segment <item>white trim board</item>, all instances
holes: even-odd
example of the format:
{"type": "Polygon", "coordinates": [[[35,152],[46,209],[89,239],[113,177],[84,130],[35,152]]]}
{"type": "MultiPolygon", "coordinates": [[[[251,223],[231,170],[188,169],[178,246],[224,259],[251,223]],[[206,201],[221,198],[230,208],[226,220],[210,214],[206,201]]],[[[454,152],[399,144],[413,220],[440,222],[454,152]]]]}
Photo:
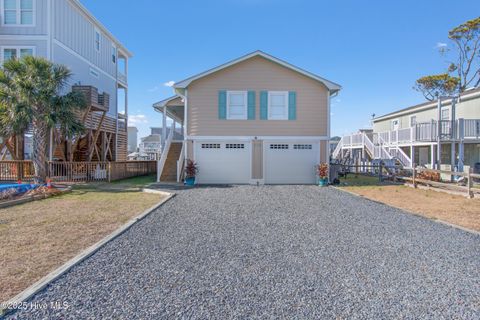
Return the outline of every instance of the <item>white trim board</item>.
{"type": "Polygon", "coordinates": [[[250,140],[265,140],[269,141],[284,140],[292,141],[296,140],[303,141],[308,140],[319,141],[330,140],[329,136],[186,136],[185,140],[190,140],[194,141],[199,140],[241,140],[245,141],[250,140]]]}
{"type": "Polygon", "coordinates": [[[0,35],[0,40],[10,40],[14,41],[17,40],[21,41],[23,40],[27,41],[29,40],[42,41],[47,41],[48,39],[48,35],[0,35]]]}

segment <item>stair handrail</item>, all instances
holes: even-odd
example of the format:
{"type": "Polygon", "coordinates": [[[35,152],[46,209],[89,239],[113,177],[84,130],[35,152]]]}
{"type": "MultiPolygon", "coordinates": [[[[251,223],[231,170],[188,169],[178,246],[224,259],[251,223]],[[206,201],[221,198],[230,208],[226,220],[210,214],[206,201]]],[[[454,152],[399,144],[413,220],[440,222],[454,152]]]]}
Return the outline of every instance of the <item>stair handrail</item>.
{"type": "Polygon", "coordinates": [[[158,162],[157,171],[157,182],[160,182],[160,179],[166,162],[169,151],[173,138],[173,130],[170,130],[164,146],[162,149],[162,151],[160,159],[158,162]]]}
{"type": "Polygon", "coordinates": [[[363,134],[363,143],[364,145],[367,149],[371,155],[374,155],[374,145],[373,143],[368,136],[364,133],[363,134]]]}
{"type": "Polygon", "coordinates": [[[412,168],[413,162],[412,164],[412,160],[401,148],[397,147],[398,148],[391,149],[391,151],[393,150],[395,154],[395,156],[401,162],[404,167],[412,168]]]}
{"type": "Polygon", "coordinates": [[[177,161],[177,182],[181,182],[180,181],[182,177],[183,168],[185,161],[185,154],[186,144],[184,140],[182,143],[182,146],[179,158],[177,161]]]}
{"type": "Polygon", "coordinates": [[[339,153],[343,146],[343,136],[339,141],[337,145],[332,154],[332,159],[336,159],[337,158],[339,153]]]}
{"type": "Polygon", "coordinates": [[[384,159],[386,155],[388,159],[392,159],[393,158],[388,150],[384,146],[386,143],[384,139],[381,135],[378,135],[378,139],[380,154],[381,152],[380,158],[384,159]]]}

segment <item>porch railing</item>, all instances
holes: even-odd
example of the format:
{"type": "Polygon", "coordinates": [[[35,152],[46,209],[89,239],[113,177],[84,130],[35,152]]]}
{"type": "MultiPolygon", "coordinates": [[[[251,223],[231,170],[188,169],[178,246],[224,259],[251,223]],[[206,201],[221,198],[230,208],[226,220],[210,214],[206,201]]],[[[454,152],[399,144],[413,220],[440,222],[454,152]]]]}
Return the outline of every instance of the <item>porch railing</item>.
{"type": "MultiPolygon", "coordinates": [[[[156,161],[132,161],[110,162],[60,162],[55,161],[47,163],[47,175],[54,182],[66,182],[70,183],[104,181],[114,181],[132,177],[152,174],[156,173],[156,161]]],[[[0,181],[14,181],[21,180],[26,182],[33,181],[34,177],[34,169],[32,161],[0,161],[0,181]]]]}

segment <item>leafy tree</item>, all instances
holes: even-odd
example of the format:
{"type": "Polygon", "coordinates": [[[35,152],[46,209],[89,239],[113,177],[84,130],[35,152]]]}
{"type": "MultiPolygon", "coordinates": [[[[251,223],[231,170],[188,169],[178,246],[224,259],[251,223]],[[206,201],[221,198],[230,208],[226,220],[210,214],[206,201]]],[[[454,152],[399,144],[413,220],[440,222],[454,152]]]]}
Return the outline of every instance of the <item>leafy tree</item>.
{"type": "Polygon", "coordinates": [[[44,58],[26,57],[20,60],[13,59],[6,61],[0,71],[0,136],[7,136],[18,134],[22,134],[30,127],[33,131],[33,162],[35,170],[35,183],[44,183],[47,176],[47,149],[49,133],[53,127],[65,137],[70,139],[84,131],[84,126],[77,116],[78,111],[86,108],[86,101],[82,93],[72,92],[62,95],[62,91],[66,89],[71,73],[66,66],[54,64],[44,58]]]}
{"type": "Polygon", "coordinates": [[[468,21],[450,30],[448,37],[454,43],[458,53],[457,62],[451,63],[448,69],[449,73],[456,73],[460,81],[459,86],[460,93],[471,86],[476,87],[480,85],[480,17],[468,21]]]}
{"type": "Polygon", "coordinates": [[[457,90],[460,80],[456,77],[451,77],[448,73],[444,73],[444,74],[425,76],[418,79],[415,84],[414,89],[421,92],[427,100],[432,101],[436,99],[441,96],[446,96],[451,95],[457,90]]]}
{"type": "MultiPolygon", "coordinates": [[[[426,76],[422,77],[416,81],[414,89],[421,92],[427,100],[435,100],[438,96],[450,95],[457,93],[461,93],[471,86],[476,87],[480,85],[480,17],[468,21],[450,30],[448,36],[455,46],[456,52],[455,62],[451,62],[446,73],[426,76]]],[[[440,51],[441,55],[446,55],[451,51],[445,46],[441,46],[440,51]]]]}

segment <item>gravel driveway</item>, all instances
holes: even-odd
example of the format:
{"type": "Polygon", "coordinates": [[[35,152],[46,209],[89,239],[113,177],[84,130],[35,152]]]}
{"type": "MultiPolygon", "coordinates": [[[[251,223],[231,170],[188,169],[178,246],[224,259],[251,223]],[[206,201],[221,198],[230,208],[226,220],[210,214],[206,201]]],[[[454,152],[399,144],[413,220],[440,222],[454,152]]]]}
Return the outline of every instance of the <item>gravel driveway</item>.
{"type": "Polygon", "coordinates": [[[465,232],[333,189],[310,186],[237,186],[204,188],[181,191],[175,198],[65,275],[33,299],[28,310],[9,315],[19,319],[85,319],[238,318],[449,318],[478,319],[480,315],[480,236],[465,232]],[[44,306],[53,302],[68,304],[68,309],[44,306]]]}

